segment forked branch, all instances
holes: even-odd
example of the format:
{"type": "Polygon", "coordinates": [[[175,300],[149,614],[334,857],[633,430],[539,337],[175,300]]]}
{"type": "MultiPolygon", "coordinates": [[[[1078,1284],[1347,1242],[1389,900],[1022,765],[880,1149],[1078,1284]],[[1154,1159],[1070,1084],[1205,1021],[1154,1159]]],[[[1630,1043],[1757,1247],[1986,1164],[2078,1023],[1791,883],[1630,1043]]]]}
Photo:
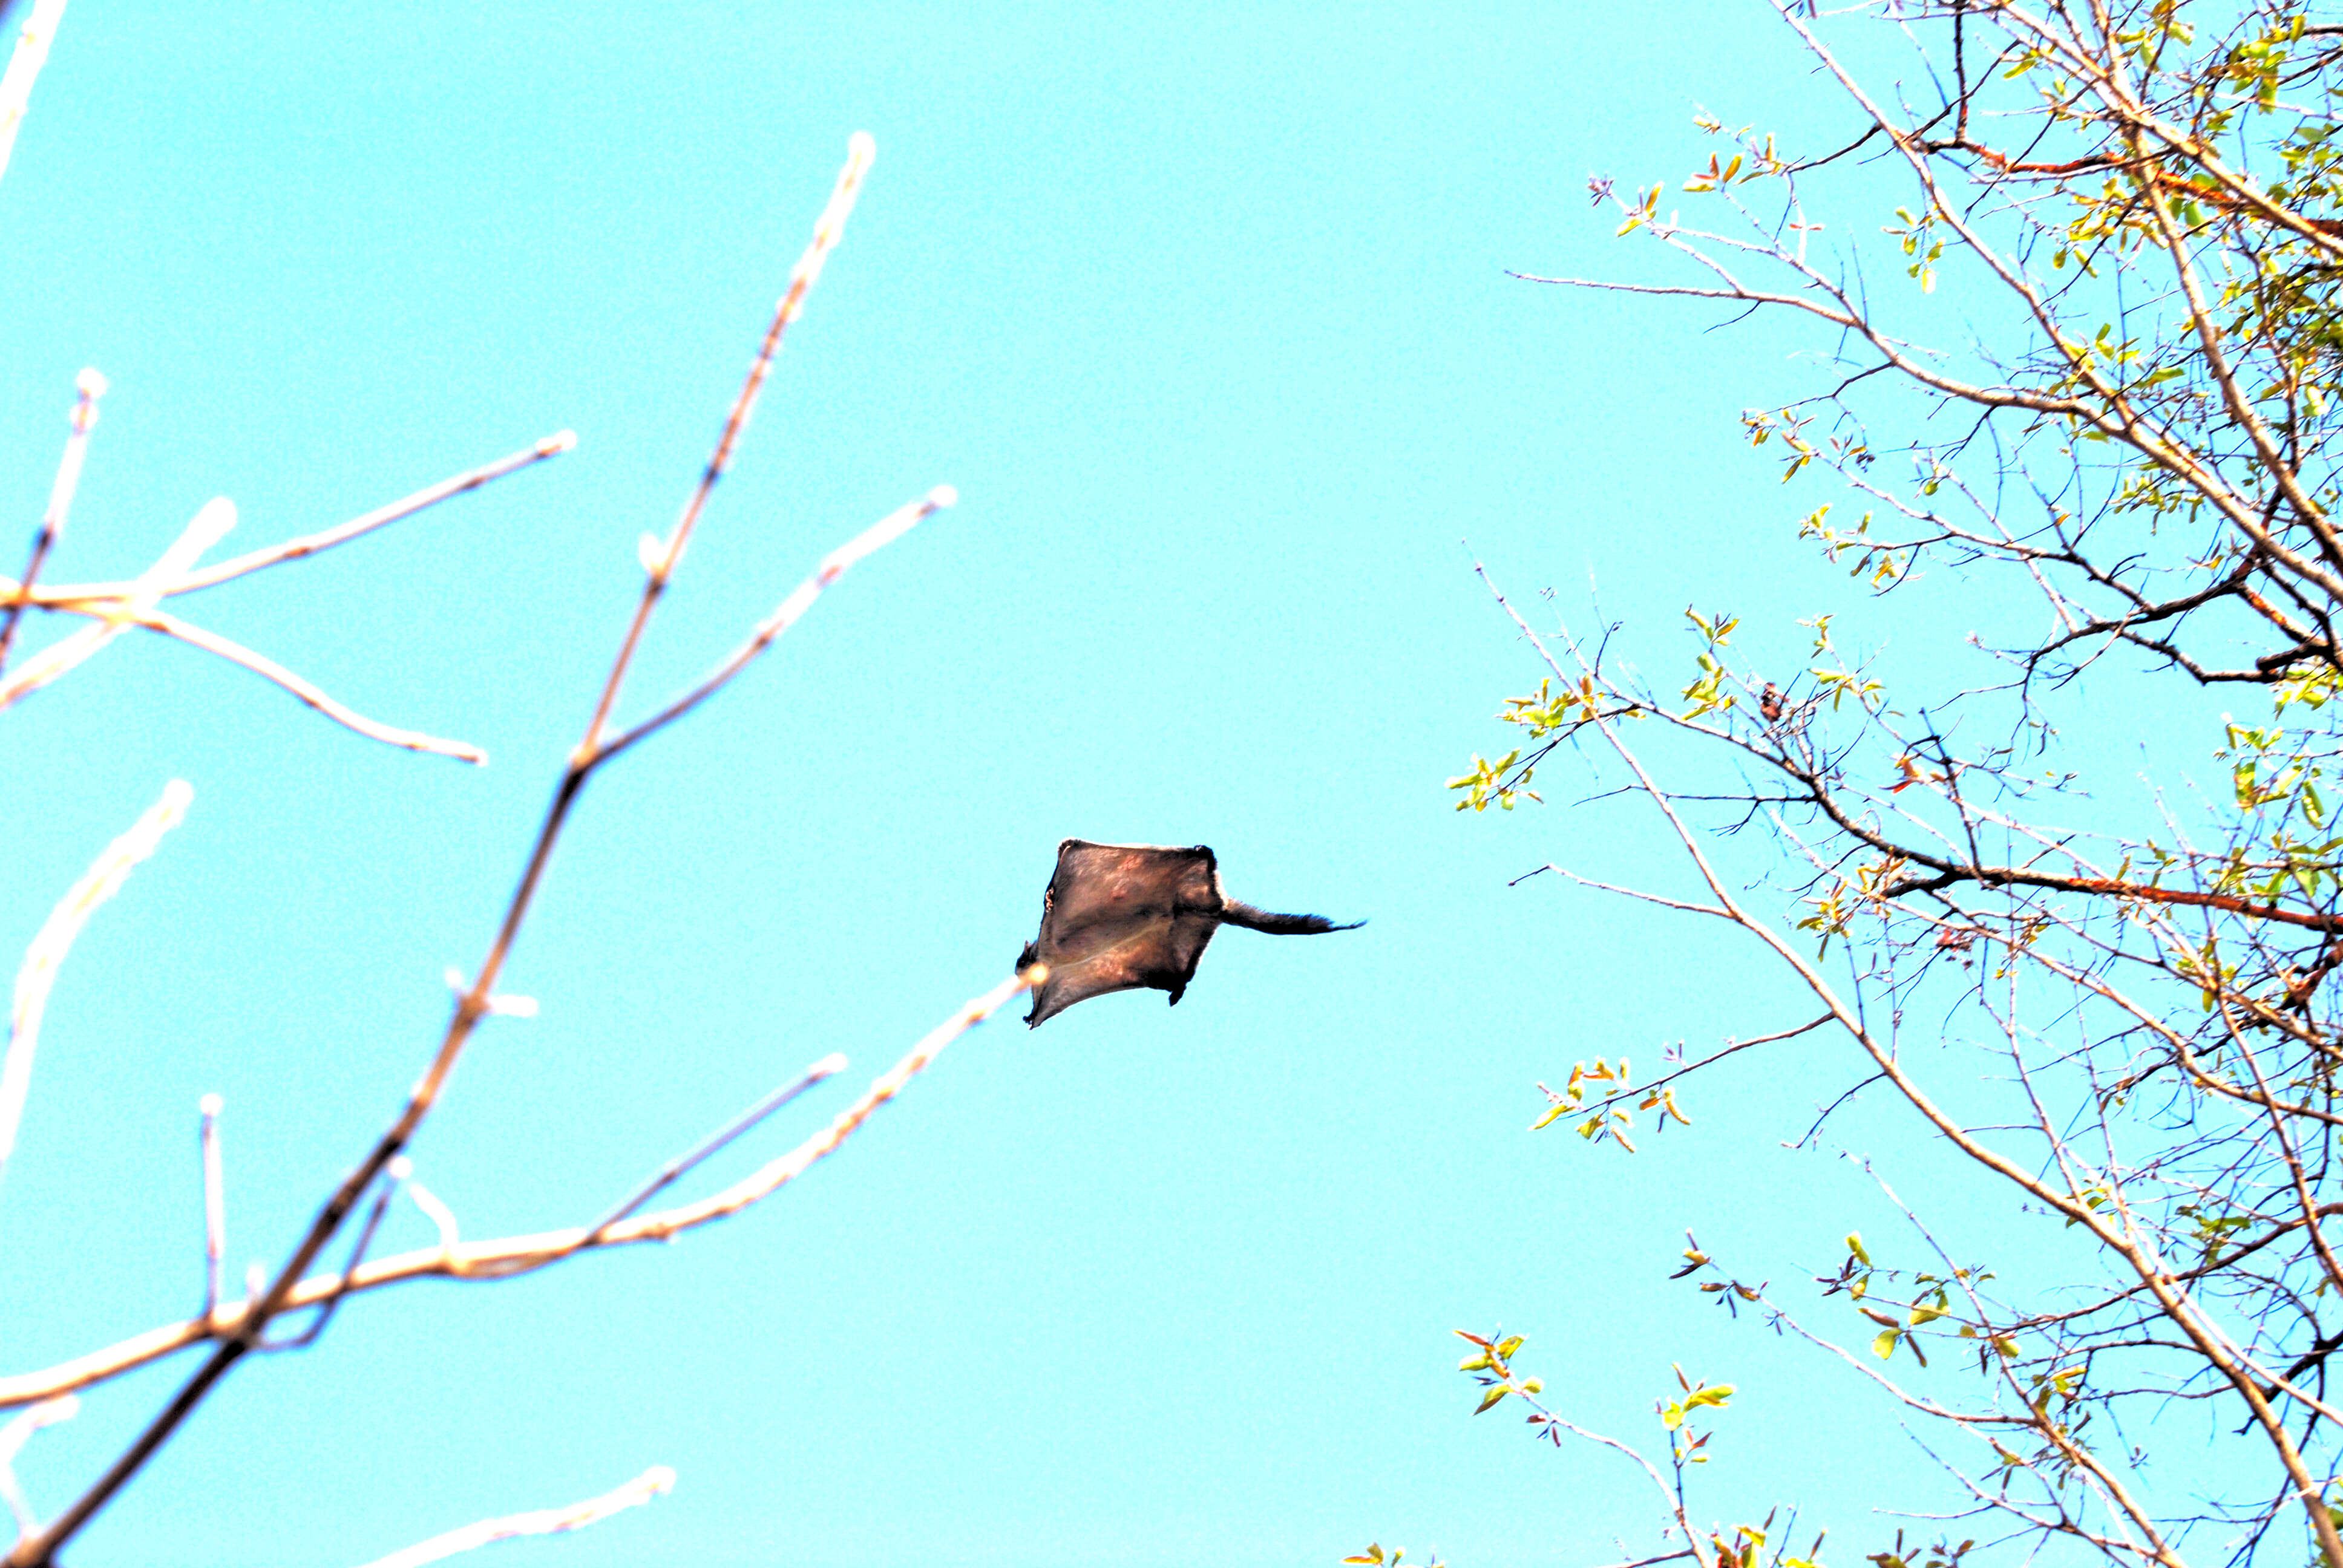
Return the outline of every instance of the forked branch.
{"type": "MultiPolygon", "coordinates": [[[[294,1307],[318,1256],[393,1161],[398,1160],[435,1105],[480,1020],[493,1012],[496,989],[570,814],[592,773],[614,753],[606,744],[606,729],[646,628],[717,482],[728,466],[787,329],[797,317],[843,229],[874,154],[870,137],[858,134],[828,205],[778,307],[707,467],[669,538],[649,554],[647,581],[582,738],[568,761],[492,941],[460,998],[431,1061],[392,1123],[325,1203],[292,1255],[164,1409],[113,1465],[47,1529],[21,1542],[6,1560],[9,1568],[45,1568],[56,1553],[133,1477],[243,1357],[264,1345],[268,1322],[294,1307]]],[[[752,1181],[684,1210],[672,1224],[695,1223],[733,1211],[779,1185],[842,1141],[874,1106],[893,1093],[927,1059],[917,1051],[855,1110],[797,1153],[801,1162],[768,1167],[761,1190],[752,1181]]],[[[624,1221],[603,1231],[603,1242],[637,1238],[663,1217],[653,1214],[624,1221]]],[[[544,1261],[579,1250],[586,1237],[565,1234],[544,1261]]],[[[991,994],[1003,999],[1025,983],[1021,976],[991,994]]],[[[448,1255],[434,1250],[434,1267],[446,1272],[448,1255]]],[[[548,1250],[524,1247],[525,1259],[548,1250]]]]}

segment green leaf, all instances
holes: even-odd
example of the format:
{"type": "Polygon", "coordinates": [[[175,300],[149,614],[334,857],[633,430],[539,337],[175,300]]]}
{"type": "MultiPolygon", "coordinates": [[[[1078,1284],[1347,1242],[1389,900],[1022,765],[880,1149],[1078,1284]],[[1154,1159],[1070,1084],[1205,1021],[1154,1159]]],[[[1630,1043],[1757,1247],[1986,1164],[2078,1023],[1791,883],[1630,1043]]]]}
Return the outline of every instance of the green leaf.
{"type": "Polygon", "coordinates": [[[1871,1349],[1874,1354],[1884,1360],[1889,1358],[1903,1330],[1891,1326],[1881,1331],[1872,1342],[1871,1349]]]}

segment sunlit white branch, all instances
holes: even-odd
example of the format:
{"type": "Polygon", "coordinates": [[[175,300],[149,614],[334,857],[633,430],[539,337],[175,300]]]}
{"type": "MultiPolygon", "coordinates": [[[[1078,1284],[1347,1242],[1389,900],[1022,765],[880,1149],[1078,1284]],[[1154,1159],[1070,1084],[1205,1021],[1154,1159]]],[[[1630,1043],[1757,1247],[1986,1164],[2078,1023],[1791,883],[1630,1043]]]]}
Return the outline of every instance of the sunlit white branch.
{"type": "Polygon", "coordinates": [[[412,1176],[410,1168],[402,1169],[403,1158],[390,1168],[394,1177],[403,1180],[407,1195],[419,1210],[433,1222],[438,1232],[440,1249],[443,1253],[452,1253],[460,1240],[459,1227],[453,1211],[412,1176]]]}
{"type": "Polygon", "coordinates": [[[56,30],[65,8],[65,0],[36,0],[21,31],[5,75],[0,73],[0,173],[4,175],[19,129],[26,113],[35,80],[45,63],[56,30]]]}
{"type": "Polygon", "coordinates": [[[669,1467],[657,1465],[614,1491],[571,1505],[484,1521],[430,1539],[372,1562],[365,1568],[417,1568],[495,1542],[523,1536],[559,1533],[589,1525],[626,1509],[644,1503],[672,1488],[676,1476],[669,1467]]]}
{"type": "Polygon", "coordinates": [[[786,327],[801,317],[805,301],[841,237],[875,156],[875,140],[866,133],[857,132],[850,139],[849,157],[842,167],[808,246],[793,267],[770,327],[709,465],[678,523],[667,538],[642,551],[653,579],[662,582],[673,573],[711,487],[727,468],[779,348],[786,327]]]}
{"type": "Polygon", "coordinates": [[[96,909],[116,892],[133,868],[153,853],[162,836],[183,819],[193,790],[185,781],[174,779],[166,786],[158,800],[129,829],[113,841],[61,900],[30,945],[16,977],[6,1054],[0,1058],[0,1175],[5,1175],[28,1094],[37,1038],[48,997],[65,956],[96,909]]]}

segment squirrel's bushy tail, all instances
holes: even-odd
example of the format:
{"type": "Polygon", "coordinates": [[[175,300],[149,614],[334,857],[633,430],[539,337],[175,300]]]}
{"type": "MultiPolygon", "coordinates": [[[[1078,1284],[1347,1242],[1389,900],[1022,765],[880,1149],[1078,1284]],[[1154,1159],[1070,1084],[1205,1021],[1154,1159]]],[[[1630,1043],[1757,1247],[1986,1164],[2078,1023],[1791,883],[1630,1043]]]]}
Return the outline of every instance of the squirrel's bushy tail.
{"type": "Polygon", "coordinates": [[[1271,912],[1236,900],[1226,900],[1221,917],[1224,922],[1271,934],[1319,934],[1353,929],[1364,925],[1364,921],[1337,924],[1320,915],[1271,912]]]}

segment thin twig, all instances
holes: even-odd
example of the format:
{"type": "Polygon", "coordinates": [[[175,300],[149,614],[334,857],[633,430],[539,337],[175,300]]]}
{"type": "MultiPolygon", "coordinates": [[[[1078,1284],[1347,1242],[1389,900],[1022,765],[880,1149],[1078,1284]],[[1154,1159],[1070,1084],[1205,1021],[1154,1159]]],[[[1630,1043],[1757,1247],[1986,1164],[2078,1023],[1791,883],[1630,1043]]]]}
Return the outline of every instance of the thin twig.
{"type": "Polygon", "coordinates": [[[320,1337],[347,1295],[348,1281],[365,1256],[398,1190],[411,1171],[411,1164],[403,1155],[387,1167],[384,1180],[378,1184],[376,1200],[352,1244],[350,1255],[340,1274],[338,1285],[327,1297],[309,1327],[289,1340],[263,1340],[257,1348],[271,1352],[308,1348],[320,1337]]]}
{"type": "Polygon", "coordinates": [[[875,142],[865,133],[857,133],[850,140],[849,158],[816,225],[813,238],[797,264],[709,460],[669,537],[646,562],[648,581],[588,727],[582,749],[590,753],[598,746],[647,623],[681,559],[714,487],[727,470],[789,327],[801,315],[804,301],[841,236],[875,156],[875,142]]]}
{"type": "MultiPolygon", "coordinates": [[[[58,598],[54,607],[90,617],[97,622],[42,649],[11,678],[0,680],[0,709],[53,681],[94,655],[132,625],[188,643],[273,682],[320,714],[366,738],[393,746],[478,764],[487,761],[486,752],[474,746],[386,725],[355,712],[305,678],[256,651],[157,608],[157,601],[186,580],[196,558],[235,526],[236,509],[224,497],[207,504],[164,556],[134,583],[98,585],[106,591],[70,590],[74,597],[58,598]]],[[[297,540],[279,548],[289,549],[307,542],[297,540]]]]}
{"type": "Polygon", "coordinates": [[[44,1427],[69,1420],[78,1413],[81,1401],[70,1394],[43,1402],[25,1410],[0,1429],[0,1494],[15,1516],[20,1537],[38,1530],[39,1521],[25,1497],[14,1470],[15,1458],[34,1433],[44,1427]]]}
{"type": "Polygon", "coordinates": [[[51,683],[100,651],[136,620],[151,613],[164,585],[184,574],[204,552],[236,527],[236,508],[225,497],[206,503],[169,547],[124,596],[93,610],[99,623],[68,635],[33,656],[15,675],[0,680],[0,709],[51,683]]]}
{"type": "MultiPolygon", "coordinates": [[[[326,717],[370,740],[479,764],[487,755],[477,747],[380,723],[361,716],[264,655],[156,608],[163,598],[201,589],[321,552],[575,447],[575,435],[566,430],[489,464],[476,467],[332,528],[292,539],[198,570],[192,563],[211,540],[192,546],[187,535],[166,558],[135,581],[35,587],[34,577],[62,525],[80,462],[80,434],[69,446],[57,488],[23,582],[0,586],[9,597],[6,624],[0,627],[0,658],[5,658],[8,637],[25,604],[92,617],[98,624],[45,649],[16,678],[0,682],[0,708],[69,671],[132,623],[202,648],[268,679],[326,717]]],[[[197,517],[215,540],[234,523],[234,510],[224,499],[213,503],[197,517]]]]}
{"type": "Polygon", "coordinates": [[[406,1190],[417,1207],[433,1222],[438,1232],[440,1251],[445,1254],[451,1254],[460,1241],[459,1226],[452,1210],[409,1174],[405,1179],[406,1190]]]}
{"type": "Polygon", "coordinates": [[[0,626],[0,668],[4,668],[24,610],[30,600],[39,572],[64,531],[85,457],[88,437],[97,418],[96,400],[106,391],[106,378],[94,369],[85,369],[76,380],[76,400],[69,417],[69,433],[40,528],[37,531],[21,581],[15,587],[0,626]]]}
{"type": "Polygon", "coordinates": [[[221,1297],[226,1234],[223,1161],[217,1123],[224,1103],[216,1093],[205,1095],[198,1105],[201,1119],[199,1138],[204,1189],[206,1282],[204,1318],[212,1321],[221,1297]]]}
{"type": "Polygon", "coordinates": [[[897,510],[825,558],[813,574],[798,586],[767,618],[759,623],[749,638],[698,684],[647,719],[611,738],[600,749],[599,757],[608,759],[685,715],[731,681],[800,618],[820,594],[856,562],[896,538],[938,510],[956,504],[957,491],[950,486],[938,486],[925,497],[897,510]]]}
{"type": "Polygon", "coordinates": [[[849,1062],[842,1054],[833,1052],[809,1066],[799,1078],[769,1094],[730,1123],[664,1167],[659,1172],[589,1229],[588,1245],[689,1171],[751,1130],[808,1090],[845,1069],[849,1062]]]}
{"type": "MultiPolygon", "coordinates": [[[[165,598],[206,588],[282,563],[316,555],[574,448],[578,439],[572,431],[561,431],[523,449],[442,481],[337,526],[258,549],[182,576],[161,589],[165,598]]],[[[127,582],[60,585],[32,595],[33,602],[45,607],[64,607],[126,597],[135,588],[127,582]]]]}
{"type": "Polygon", "coordinates": [[[1515,885],[1530,877],[1546,871],[1552,871],[1574,883],[1586,888],[1680,911],[1713,916],[1722,916],[1725,911],[1716,907],[1693,903],[1639,890],[1593,879],[1553,863],[1547,863],[1507,884],[1515,885]]]}
{"type": "Polygon", "coordinates": [[[136,626],[206,651],[270,681],[323,716],[365,738],[401,749],[449,758],[476,765],[487,763],[488,754],[478,746],[390,726],[358,714],[298,675],[254,650],[157,608],[146,608],[130,618],[136,626]]]}

